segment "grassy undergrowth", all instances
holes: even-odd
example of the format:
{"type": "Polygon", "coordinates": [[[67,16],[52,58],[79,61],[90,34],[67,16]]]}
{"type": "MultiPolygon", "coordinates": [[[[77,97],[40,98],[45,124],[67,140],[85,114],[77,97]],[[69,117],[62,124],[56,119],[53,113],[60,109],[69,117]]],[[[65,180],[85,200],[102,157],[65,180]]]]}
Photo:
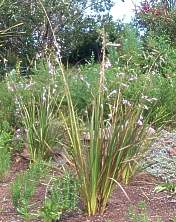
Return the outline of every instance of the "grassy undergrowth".
{"type": "Polygon", "coordinates": [[[1,130],[0,133],[0,180],[5,176],[8,171],[10,167],[11,159],[11,149],[10,145],[12,140],[12,136],[10,132],[6,130],[1,130]]]}
{"type": "Polygon", "coordinates": [[[44,222],[51,222],[54,220],[59,220],[62,216],[62,214],[66,214],[73,211],[77,209],[78,205],[78,198],[79,200],[78,193],[78,186],[79,188],[78,182],[75,177],[68,172],[64,172],[63,176],[57,177],[53,177],[52,180],[49,185],[42,208],[40,209],[39,216],[44,222]]]}
{"type": "Polygon", "coordinates": [[[31,165],[30,168],[26,171],[17,175],[14,181],[12,182],[11,187],[11,191],[13,204],[15,207],[17,211],[25,220],[26,221],[30,220],[32,216],[31,217],[32,214],[30,213],[31,205],[30,201],[36,190],[40,182],[40,179],[44,178],[47,174],[47,169],[43,162],[39,162],[31,165]]]}

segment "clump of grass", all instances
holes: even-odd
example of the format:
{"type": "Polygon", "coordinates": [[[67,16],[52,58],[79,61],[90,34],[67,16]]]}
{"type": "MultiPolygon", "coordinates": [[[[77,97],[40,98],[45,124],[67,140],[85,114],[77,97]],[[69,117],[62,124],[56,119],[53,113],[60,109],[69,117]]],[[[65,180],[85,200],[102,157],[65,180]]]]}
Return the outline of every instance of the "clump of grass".
{"type": "Polygon", "coordinates": [[[44,166],[43,162],[37,162],[39,163],[32,164],[29,169],[25,172],[17,175],[16,179],[15,179],[11,185],[11,191],[13,204],[18,212],[22,215],[25,220],[29,220],[31,216],[30,211],[30,200],[36,190],[39,180],[47,174],[47,170],[45,164],[44,166]]]}
{"type": "Polygon", "coordinates": [[[44,88],[42,92],[38,94],[34,95],[34,93],[31,97],[27,102],[22,99],[19,100],[23,121],[23,123],[26,129],[27,133],[27,141],[28,147],[31,157],[32,160],[35,161],[38,159],[47,159],[50,157],[53,152],[53,147],[57,145],[58,140],[58,136],[56,133],[52,134],[51,131],[52,126],[56,119],[60,105],[56,104],[57,97],[56,93],[56,89],[49,86],[45,88],[44,88]]]}
{"type": "Polygon", "coordinates": [[[14,98],[12,93],[8,91],[8,86],[7,88],[6,83],[5,81],[1,81],[0,84],[0,128],[2,127],[2,123],[5,121],[7,121],[11,124],[13,123],[14,119],[14,106],[15,108],[14,98]]]}
{"type": "Polygon", "coordinates": [[[121,89],[117,89],[113,101],[108,105],[108,115],[107,112],[107,106],[105,106],[106,97],[105,94],[105,51],[106,41],[104,36],[103,39],[103,44],[104,48],[103,52],[103,60],[100,72],[98,95],[93,98],[91,112],[91,117],[87,119],[88,124],[89,144],[88,148],[86,151],[81,141],[81,129],[77,113],[73,106],[72,98],[70,94],[70,90],[61,64],[62,75],[65,86],[65,92],[68,104],[69,116],[68,118],[64,117],[72,149],[72,156],[80,183],[80,193],[86,210],[90,216],[98,213],[102,214],[105,210],[109,199],[115,185],[117,183],[120,187],[120,182],[124,181],[127,183],[130,177],[133,176],[137,167],[137,162],[139,158],[146,149],[149,141],[147,135],[148,125],[145,119],[141,125],[141,117],[143,113],[143,109],[141,105],[131,104],[123,100],[123,95],[121,89]],[[110,119],[106,120],[105,117],[105,112],[110,119]],[[105,133],[108,127],[110,129],[109,133],[105,133]]]}
{"type": "Polygon", "coordinates": [[[162,192],[165,191],[170,192],[174,194],[176,194],[176,183],[170,182],[166,182],[168,183],[163,183],[156,186],[154,191],[158,193],[158,192],[162,192]]]}
{"type": "Polygon", "coordinates": [[[3,131],[0,132],[0,179],[4,176],[9,169],[10,167],[11,157],[11,153],[9,145],[9,143],[11,140],[11,135],[10,133],[3,130],[3,131]]]}
{"type": "MultiPolygon", "coordinates": [[[[151,221],[149,215],[148,217],[147,208],[145,202],[143,202],[143,201],[139,203],[137,207],[138,209],[137,211],[134,207],[130,207],[128,213],[128,217],[130,221],[131,222],[149,222],[151,221]]],[[[156,218],[156,222],[161,222],[163,221],[159,218],[156,218]]]]}

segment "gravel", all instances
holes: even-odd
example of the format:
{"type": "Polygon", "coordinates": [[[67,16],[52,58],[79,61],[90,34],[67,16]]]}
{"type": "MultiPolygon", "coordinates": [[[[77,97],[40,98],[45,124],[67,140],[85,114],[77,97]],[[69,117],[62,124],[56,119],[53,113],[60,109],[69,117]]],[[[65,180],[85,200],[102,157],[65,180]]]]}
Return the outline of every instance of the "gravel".
{"type": "Polygon", "coordinates": [[[145,170],[146,171],[152,175],[161,179],[167,182],[171,182],[176,181],[176,155],[171,155],[170,150],[174,148],[175,150],[176,148],[176,132],[169,132],[165,130],[162,130],[159,136],[154,142],[151,146],[150,150],[147,152],[143,162],[142,166],[145,170]]]}

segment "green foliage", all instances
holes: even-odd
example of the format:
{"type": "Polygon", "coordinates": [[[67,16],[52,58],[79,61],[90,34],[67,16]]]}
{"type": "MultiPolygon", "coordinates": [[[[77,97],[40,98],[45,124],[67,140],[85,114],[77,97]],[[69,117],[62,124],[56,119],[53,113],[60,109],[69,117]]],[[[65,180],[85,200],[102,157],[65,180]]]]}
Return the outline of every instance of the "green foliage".
{"type": "Polygon", "coordinates": [[[160,184],[155,187],[155,192],[159,193],[158,192],[166,191],[170,192],[174,194],[176,194],[176,183],[173,183],[169,182],[171,183],[167,182],[169,183],[164,183],[160,184]]]}
{"type": "Polygon", "coordinates": [[[171,40],[174,45],[176,41],[175,35],[175,31],[176,13],[175,6],[170,6],[165,2],[172,2],[170,1],[143,1],[137,11],[136,16],[137,22],[139,26],[140,27],[147,30],[148,31],[153,31],[157,37],[158,36],[167,35],[170,40],[171,40]]]}
{"type": "MultiPolygon", "coordinates": [[[[129,218],[131,222],[149,222],[151,221],[148,215],[147,210],[145,203],[146,202],[140,202],[137,207],[137,211],[134,207],[130,207],[128,213],[128,218],[129,218]]],[[[155,222],[162,222],[162,220],[158,218],[155,222]]]]}
{"type": "Polygon", "coordinates": [[[13,92],[9,92],[7,85],[5,81],[1,81],[3,82],[0,82],[0,128],[2,128],[2,126],[3,122],[7,121],[11,125],[13,124],[14,120],[14,116],[15,106],[14,97],[12,93],[13,92]]]}
{"type": "Polygon", "coordinates": [[[174,127],[175,125],[175,108],[176,106],[175,101],[176,91],[174,85],[175,87],[175,81],[176,81],[175,77],[170,78],[166,78],[162,76],[158,75],[143,74],[135,77],[136,76],[131,76],[127,74],[123,74],[126,76],[125,77],[122,82],[128,85],[124,91],[124,96],[127,100],[139,102],[142,96],[143,103],[145,104],[145,109],[144,116],[148,116],[149,120],[149,122],[154,122],[155,120],[155,125],[157,126],[161,126],[166,124],[170,124],[170,126],[174,127]],[[135,79],[131,82],[130,79],[135,79]]]}
{"type": "MultiPolygon", "coordinates": [[[[1,27],[0,34],[0,60],[1,62],[0,75],[5,73],[6,70],[7,72],[7,59],[5,57],[7,52],[6,49],[6,42],[10,39],[12,39],[19,36],[21,33],[13,30],[18,29],[19,26],[23,24],[22,23],[13,25],[14,26],[9,27],[5,26],[6,27],[2,26],[2,21],[1,24],[0,29],[1,27]],[[4,67],[5,70],[4,70],[3,69],[3,65],[4,67]],[[4,73],[2,72],[4,71],[4,72],[4,73]]],[[[4,0],[0,5],[0,11],[2,6],[3,8],[5,4],[3,6],[4,0]]],[[[8,23],[7,25],[9,25],[8,23]]]]}
{"type": "Polygon", "coordinates": [[[46,197],[42,208],[40,212],[40,216],[44,222],[51,222],[54,220],[59,220],[62,214],[66,212],[69,212],[75,209],[76,209],[78,201],[78,184],[75,177],[71,175],[72,174],[66,172],[64,175],[58,178],[53,178],[52,184],[50,184],[50,187],[48,191],[47,197],[46,197]]]}
{"type": "MultiPolygon", "coordinates": [[[[22,126],[26,129],[26,141],[32,160],[49,159],[64,137],[63,120],[69,137],[63,144],[67,143],[79,182],[79,187],[74,177],[67,173],[62,177],[53,179],[47,191],[43,206],[38,214],[44,221],[48,222],[59,219],[64,212],[69,212],[76,207],[78,199],[77,192],[79,191],[80,196],[89,215],[104,212],[115,185],[121,182],[127,183],[137,170],[137,164],[149,145],[150,139],[147,134],[151,124],[157,127],[172,120],[172,125],[175,125],[176,107],[176,88],[175,63],[176,57],[175,40],[175,9],[170,6],[163,8],[162,1],[156,4],[143,4],[137,14],[138,24],[142,27],[147,29],[143,37],[139,36],[138,30],[132,25],[114,24],[109,16],[101,17],[100,13],[108,11],[112,6],[110,0],[99,1],[75,0],[62,1],[52,0],[37,1],[19,0],[7,0],[0,8],[0,18],[1,22],[0,43],[4,45],[0,49],[1,60],[6,58],[4,66],[11,65],[15,68],[0,84],[0,177],[4,176],[10,165],[10,153],[9,142],[11,138],[11,134],[6,126],[7,122],[16,129],[22,126]],[[58,43],[64,62],[87,62],[87,64],[65,70],[61,64],[57,64],[55,56],[58,43]],[[105,50],[105,40],[99,38],[102,21],[109,35],[109,40],[120,44],[119,48],[114,48],[109,42],[105,50]],[[34,75],[27,78],[20,77],[20,72],[23,65],[30,67],[34,75]],[[56,66],[56,77],[49,76],[49,61],[56,66]],[[103,52],[101,69],[95,62],[103,46],[103,52]],[[91,4],[91,10],[95,12],[93,16],[82,13],[91,4]],[[54,40],[52,31],[46,15],[47,14],[56,36],[57,44],[54,40]],[[110,60],[108,68],[106,65],[105,56],[106,52],[110,60]],[[40,54],[42,58],[36,61],[36,57],[40,54]],[[13,25],[23,21],[23,25],[13,25]],[[18,34],[12,31],[17,28],[18,34]],[[14,34],[18,37],[13,39],[14,34]],[[63,118],[61,122],[60,113],[63,118]],[[85,134],[88,138],[86,142],[85,134]]],[[[37,187],[39,180],[46,172],[42,163],[36,163],[27,171],[17,176],[11,187],[13,203],[19,213],[27,220],[31,218],[30,207],[30,201],[37,187]]],[[[132,221],[150,221],[145,207],[142,203],[138,209],[139,213],[133,209],[130,210],[129,216],[132,221]]],[[[175,184],[160,184],[155,190],[176,192],[175,184]]]]}
{"type": "Polygon", "coordinates": [[[30,202],[31,198],[36,190],[37,186],[39,183],[40,179],[44,177],[47,173],[47,169],[43,162],[37,162],[39,163],[32,164],[29,169],[25,172],[17,175],[16,179],[15,179],[11,185],[11,191],[13,204],[17,211],[22,215],[25,220],[29,220],[31,216],[30,211],[30,202]]]}
{"type": "Polygon", "coordinates": [[[131,61],[134,66],[136,64],[134,63],[139,63],[139,61],[141,58],[141,52],[142,47],[140,39],[138,35],[138,31],[132,26],[127,24],[127,25],[124,26],[124,31],[123,29],[121,38],[122,46],[122,56],[124,57],[123,59],[127,61],[130,64],[131,61]]]}
{"type": "Polygon", "coordinates": [[[156,106],[154,107],[152,111],[152,115],[158,116],[159,119],[160,117],[160,123],[169,121],[171,120],[172,121],[171,124],[175,125],[175,109],[174,107],[176,106],[174,98],[176,93],[175,87],[174,87],[176,79],[175,78],[175,77],[171,79],[167,79],[163,77],[155,77],[151,79],[152,84],[151,85],[152,87],[150,92],[149,93],[150,96],[153,97],[157,98],[156,106]]]}
{"type": "Polygon", "coordinates": [[[33,160],[35,161],[38,159],[48,159],[51,155],[53,151],[53,147],[56,146],[58,139],[59,135],[57,135],[57,130],[56,132],[52,131],[52,127],[56,119],[56,115],[58,115],[59,105],[60,104],[56,104],[57,96],[55,98],[55,89],[49,86],[42,90],[39,94],[33,94],[27,101],[19,98],[19,102],[21,109],[24,127],[27,129],[27,142],[32,161],[33,160]]]}
{"type": "Polygon", "coordinates": [[[72,96],[74,106],[75,106],[78,111],[78,112],[82,113],[88,106],[90,106],[93,96],[97,94],[97,87],[98,77],[97,73],[99,72],[99,65],[91,63],[84,66],[81,66],[80,65],[78,74],[75,73],[75,70],[73,70],[73,73],[69,74],[70,76],[67,80],[70,88],[70,92],[72,96]]]}
{"type": "Polygon", "coordinates": [[[158,36],[157,37],[154,33],[150,32],[145,38],[144,43],[144,62],[143,66],[146,73],[151,73],[161,75],[166,78],[170,78],[174,76],[175,76],[175,70],[176,66],[175,65],[176,53],[176,49],[171,44],[171,42],[166,35],[158,36]]]}
{"type": "Polygon", "coordinates": [[[143,60],[143,47],[142,42],[140,38],[138,30],[133,26],[129,24],[123,24],[122,27],[118,33],[117,31],[115,42],[119,44],[116,48],[112,45],[110,43],[108,49],[109,54],[110,55],[108,55],[113,65],[119,69],[120,67],[120,71],[131,74],[139,74],[141,73],[140,66],[143,60]]]}
{"type": "Polygon", "coordinates": [[[4,42],[4,46],[0,50],[0,55],[2,52],[7,60],[8,65],[14,67],[18,60],[22,62],[22,66],[30,68],[32,67],[37,56],[42,53],[42,56],[55,63],[55,51],[53,34],[50,25],[51,21],[58,43],[61,47],[62,56],[64,61],[70,58],[74,62],[84,59],[81,57],[90,57],[92,51],[96,53],[98,47],[97,40],[99,35],[97,30],[101,25],[103,21],[102,19],[101,12],[106,13],[106,17],[110,17],[106,12],[108,12],[112,6],[112,0],[95,1],[81,0],[82,1],[72,0],[65,1],[51,0],[37,1],[33,0],[29,2],[26,0],[21,5],[21,0],[7,0],[0,8],[0,20],[2,29],[6,29],[15,24],[23,22],[23,25],[17,28],[21,34],[16,38],[9,38],[4,42]],[[86,14],[84,10],[88,10],[95,13],[86,14]],[[85,56],[85,49],[87,49],[87,53],[85,56]],[[47,13],[48,18],[45,17],[47,13]],[[50,23],[48,20],[49,17],[50,23]]]}
{"type": "Polygon", "coordinates": [[[4,176],[9,169],[11,160],[11,155],[10,144],[12,137],[11,133],[5,130],[1,130],[3,131],[0,131],[0,179],[4,176]]]}

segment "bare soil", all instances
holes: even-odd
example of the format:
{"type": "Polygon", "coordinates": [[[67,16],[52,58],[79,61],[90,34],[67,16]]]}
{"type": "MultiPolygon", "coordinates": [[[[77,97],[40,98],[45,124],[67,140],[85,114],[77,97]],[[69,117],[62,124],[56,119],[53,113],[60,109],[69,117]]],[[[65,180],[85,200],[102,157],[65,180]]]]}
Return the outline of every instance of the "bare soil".
{"type": "MultiPolygon", "coordinates": [[[[159,193],[154,193],[154,188],[158,182],[156,179],[149,175],[143,173],[139,173],[128,186],[123,186],[126,192],[130,199],[130,202],[119,187],[114,192],[111,198],[110,202],[104,215],[100,216],[98,215],[94,217],[90,217],[80,214],[76,214],[71,217],[67,218],[63,218],[62,222],[81,222],[85,221],[90,222],[108,222],[108,220],[112,222],[129,222],[131,221],[128,214],[129,208],[134,208],[138,215],[141,211],[138,206],[141,201],[145,203],[146,208],[146,212],[152,222],[156,222],[159,217],[163,222],[171,222],[175,218],[176,220],[176,196],[169,195],[163,192],[159,193]]],[[[144,221],[138,221],[141,222],[146,222],[144,221]]]]}
{"type": "MultiPolygon", "coordinates": [[[[62,222],[108,222],[108,220],[112,222],[129,222],[131,221],[128,215],[128,211],[130,207],[136,208],[136,212],[140,213],[139,204],[141,201],[145,202],[146,210],[149,216],[151,222],[156,222],[158,217],[164,222],[169,222],[174,221],[174,217],[176,220],[176,196],[163,192],[159,193],[155,193],[154,190],[156,184],[160,182],[155,178],[145,173],[139,173],[130,183],[128,186],[123,186],[126,192],[130,199],[130,202],[119,187],[116,188],[113,193],[106,211],[103,215],[99,216],[99,215],[92,217],[88,217],[83,211],[75,212],[68,214],[63,215],[61,219],[62,222]]],[[[13,206],[10,191],[10,184],[14,179],[17,173],[26,170],[28,166],[28,162],[22,158],[16,156],[13,161],[11,169],[2,182],[0,180],[0,222],[25,222],[18,214],[13,206]]],[[[40,206],[44,197],[45,191],[45,186],[41,183],[32,201],[35,207],[40,206]]],[[[37,221],[36,219],[31,222],[37,221]]]]}

